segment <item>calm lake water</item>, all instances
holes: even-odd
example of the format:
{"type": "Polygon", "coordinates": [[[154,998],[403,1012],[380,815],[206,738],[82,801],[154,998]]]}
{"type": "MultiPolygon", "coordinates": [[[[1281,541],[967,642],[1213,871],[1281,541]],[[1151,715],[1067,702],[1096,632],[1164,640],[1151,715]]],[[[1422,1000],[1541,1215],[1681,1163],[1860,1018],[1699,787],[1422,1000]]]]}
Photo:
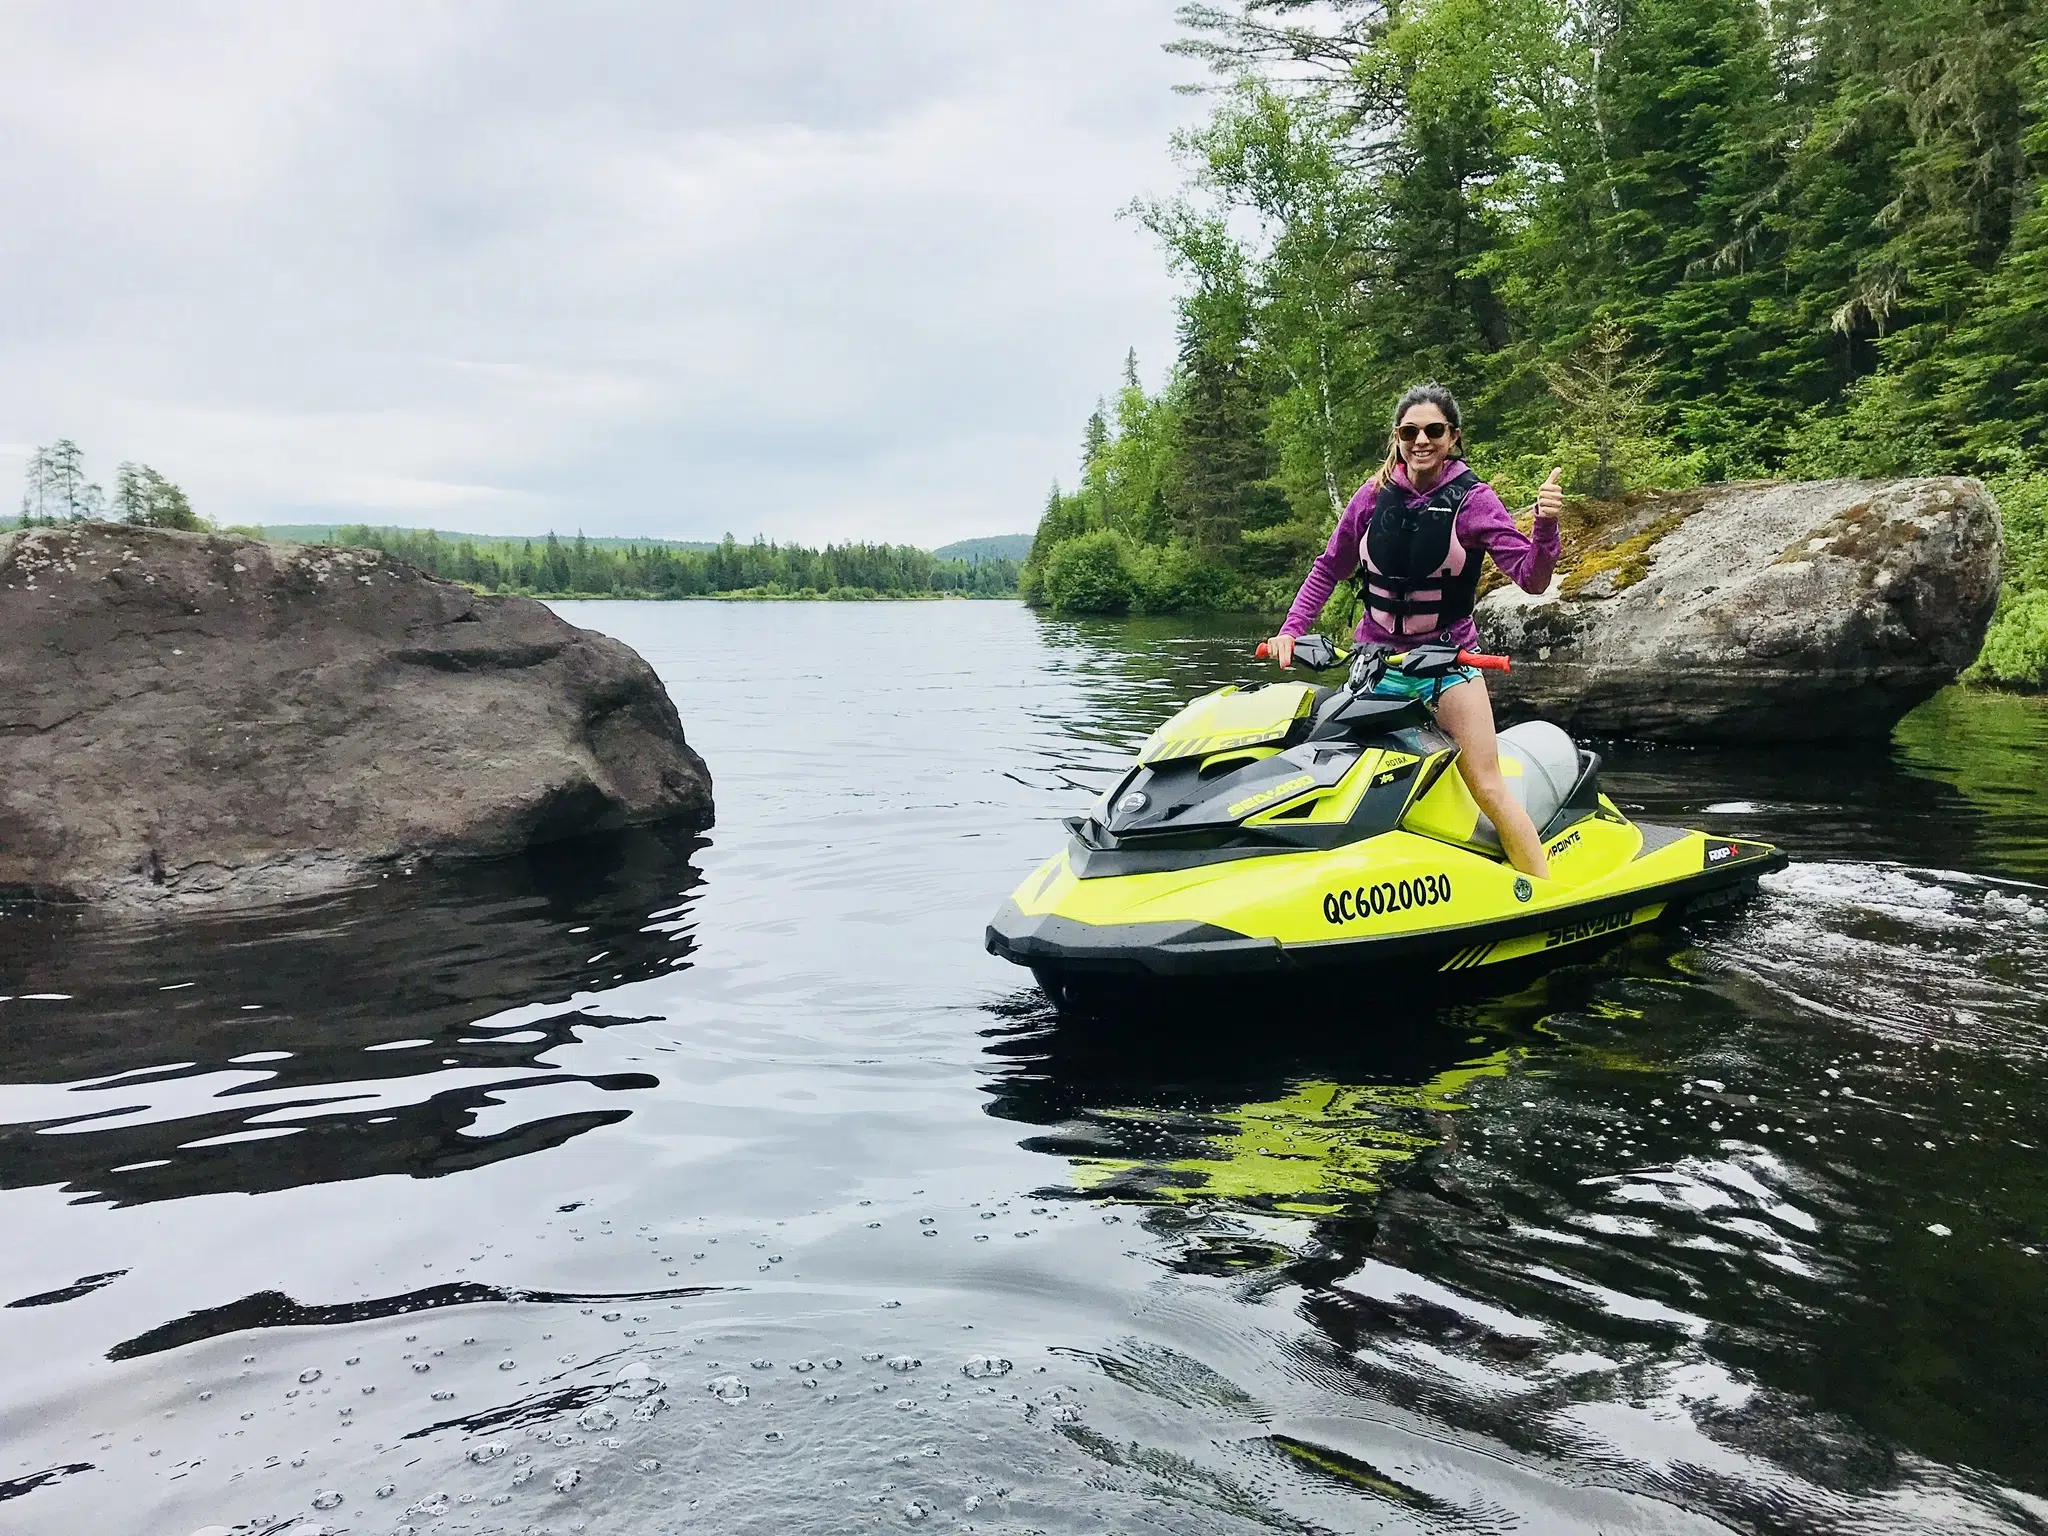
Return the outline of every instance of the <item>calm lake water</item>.
{"type": "Polygon", "coordinates": [[[1799,860],[1746,909],[1628,945],[1511,994],[1418,1005],[1359,986],[1349,1005],[1135,1039],[1056,1024],[1024,974],[982,952],[984,921],[1145,731],[1195,691],[1254,676],[1248,629],[1042,621],[1013,604],[562,605],[652,660],[716,776],[719,825],[703,839],[629,838],[498,867],[417,874],[279,913],[128,928],[17,914],[0,931],[0,1532],[828,1532],[895,1527],[1022,1532],[2048,1531],[2048,905],[2048,712],[2037,702],[1950,693],[1907,721],[1890,752],[1615,751],[1609,793],[1641,812],[1782,842],[1799,860]]]}

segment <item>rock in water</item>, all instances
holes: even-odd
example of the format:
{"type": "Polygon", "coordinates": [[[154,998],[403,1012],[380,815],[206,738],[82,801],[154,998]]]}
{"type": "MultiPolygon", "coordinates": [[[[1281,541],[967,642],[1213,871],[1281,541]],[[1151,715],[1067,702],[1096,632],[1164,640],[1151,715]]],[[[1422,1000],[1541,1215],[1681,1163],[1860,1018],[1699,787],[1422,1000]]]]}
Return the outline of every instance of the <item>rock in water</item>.
{"type": "Polygon", "coordinates": [[[0,535],[0,888],[85,899],[259,901],[373,879],[422,856],[496,856],[588,831],[712,817],[711,782],[655,672],[626,645],[569,624],[532,599],[481,596],[371,550],[271,545],[245,538],[88,523],[0,535]]]}
{"type": "Polygon", "coordinates": [[[1488,647],[1512,653],[1516,670],[1491,682],[1504,714],[1550,718],[1582,734],[1700,742],[1789,742],[1884,738],[1907,711],[1955,678],[1976,656],[1997,601],[2002,537],[1996,503],[1975,479],[1929,478],[1887,482],[1741,483],[1655,497],[1596,523],[1580,508],[1565,515],[1566,558],[1549,592],[1537,598],[1505,586],[1483,598],[1477,616],[1488,647]]]}

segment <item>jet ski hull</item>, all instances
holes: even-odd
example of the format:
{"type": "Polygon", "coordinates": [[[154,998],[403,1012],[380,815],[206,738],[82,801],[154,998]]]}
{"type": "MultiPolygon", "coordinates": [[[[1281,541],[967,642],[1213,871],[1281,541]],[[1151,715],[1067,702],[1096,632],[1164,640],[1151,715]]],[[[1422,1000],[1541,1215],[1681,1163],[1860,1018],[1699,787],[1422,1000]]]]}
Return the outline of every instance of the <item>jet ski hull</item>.
{"type": "MultiPolygon", "coordinates": [[[[1399,833],[1346,848],[1238,859],[1212,866],[1215,877],[1170,888],[1155,875],[1131,874],[1086,881],[1074,872],[1089,852],[1077,841],[1028,878],[987,927],[988,951],[1031,969],[1044,981],[1069,975],[1192,978],[1356,968],[1383,971],[1462,973],[1547,957],[1731,899],[1788,862],[1785,853],[1768,845],[1614,817],[1598,827],[1609,841],[1632,840],[1636,847],[1612,869],[1575,881],[1528,882],[1495,858],[1399,833]]],[[[1560,876],[1594,828],[1582,825],[1551,844],[1560,876]]]]}

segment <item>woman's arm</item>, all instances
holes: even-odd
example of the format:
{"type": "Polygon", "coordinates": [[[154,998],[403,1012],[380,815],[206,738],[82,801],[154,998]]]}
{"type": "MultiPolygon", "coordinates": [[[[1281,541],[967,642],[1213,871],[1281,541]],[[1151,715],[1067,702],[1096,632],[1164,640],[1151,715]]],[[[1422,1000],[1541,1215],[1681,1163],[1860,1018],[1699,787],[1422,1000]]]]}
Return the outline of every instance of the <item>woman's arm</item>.
{"type": "Polygon", "coordinates": [[[1338,584],[1355,573],[1359,562],[1359,546],[1373,497],[1370,482],[1354,498],[1341,517],[1324,551],[1317,556],[1291,607],[1280,633],[1296,639],[1309,630],[1338,584]]]}
{"type": "Polygon", "coordinates": [[[1561,537],[1555,513],[1546,511],[1548,501],[1558,498],[1540,498],[1532,535],[1522,533],[1492,487],[1482,484],[1469,495],[1459,515],[1457,535],[1468,550],[1485,549],[1504,573],[1523,590],[1537,595],[1547,589],[1561,553],[1561,537]]]}

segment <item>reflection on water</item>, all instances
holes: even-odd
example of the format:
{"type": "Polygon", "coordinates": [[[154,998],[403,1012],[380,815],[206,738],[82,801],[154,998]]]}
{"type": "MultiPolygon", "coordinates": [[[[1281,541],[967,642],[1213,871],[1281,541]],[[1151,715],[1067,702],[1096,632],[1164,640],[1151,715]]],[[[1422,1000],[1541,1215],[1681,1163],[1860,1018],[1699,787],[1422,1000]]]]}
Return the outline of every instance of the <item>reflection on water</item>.
{"type": "Polygon", "coordinates": [[[549,1148],[630,1113],[623,1107],[565,1109],[567,1103],[658,1086],[646,1071],[580,1076],[545,1060],[582,1031],[624,1021],[606,1014],[599,995],[621,983],[688,965],[692,945],[693,839],[639,832],[495,864],[419,873],[374,888],[262,913],[102,929],[77,909],[31,911],[11,923],[0,978],[16,1027],[0,1036],[0,1189],[60,1185],[68,1195],[132,1203],[227,1191],[249,1193],[394,1173],[435,1178],[549,1148]]]}
{"type": "Polygon", "coordinates": [[[1250,625],[1059,624],[1001,605],[570,605],[653,660],[721,781],[720,826],[711,840],[618,839],[503,867],[448,870],[281,912],[130,930],[44,914],[0,925],[0,1406],[0,1530],[777,1532],[928,1528],[1061,1531],[2047,1531],[2048,1116],[2034,1087],[2048,1050],[2048,814],[2037,772],[2048,721],[2038,702],[1946,695],[1904,728],[1896,757],[1613,749],[1609,791],[1642,812],[1783,842],[1801,859],[1750,906],[1624,944],[1503,995],[1391,993],[1367,976],[1318,997],[1241,992],[1169,1021],[1067,1024],[979,944],[985,916],[1168,709],[1218,682],[1255,680],[1250,625]],[[787,657],[771,676],[705,658],[787,657]]]}

